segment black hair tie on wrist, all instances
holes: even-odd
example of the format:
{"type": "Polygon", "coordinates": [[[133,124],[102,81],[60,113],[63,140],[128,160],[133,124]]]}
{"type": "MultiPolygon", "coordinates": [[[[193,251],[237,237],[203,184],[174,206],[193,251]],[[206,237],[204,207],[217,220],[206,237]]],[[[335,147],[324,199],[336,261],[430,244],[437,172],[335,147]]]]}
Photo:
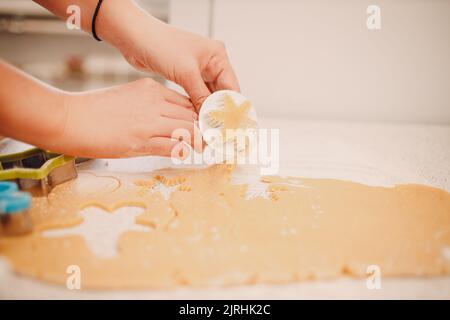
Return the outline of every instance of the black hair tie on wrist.
{"type": "Polygon", "coordinates": [[[92,34],[94,38],[98,41],[103,41],[97,36],[96,29],[96,21],[100,8],[102,4],[103,0],[99,0],[94,13],[92,20],[92,25],[91,30],[92,28],[92,34]]]}

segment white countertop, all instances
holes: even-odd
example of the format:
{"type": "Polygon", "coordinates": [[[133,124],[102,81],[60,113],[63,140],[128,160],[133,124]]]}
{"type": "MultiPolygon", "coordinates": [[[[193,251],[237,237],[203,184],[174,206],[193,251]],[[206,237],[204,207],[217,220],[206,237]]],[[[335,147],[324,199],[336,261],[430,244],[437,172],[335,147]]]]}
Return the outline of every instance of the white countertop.
{"type": "MultiPolygon", "coordinates": [[[[371,185],[387,186],[404,183],[418,183],[436,187],[450,191],[450,124],[446,126],[407,124],[348,123],[328,122],[304,122],[281,119],[264,119],[260,121],[260,128],[280,128],[280,174],[317,178],[330,178],[350,180],[371,185]]],[[[191,289],[187,288],[165,291],[154,290],[142,291],[90,291],[86,290],[72,291],[65,288],[14,275],[4,262],[0,265],[0,298],[26,298],[113,299],[118,298],[149,299],[257,299],[342,298],[443,298],[450,299],[450,277],[426,279],[422,278],[382,279],[382,288],[378,290],[367,290],[365,279],[356,280],[343,278],[335,281],[320,281],[296,283],[288,285],[263,285],[227,288],[191,289]]],[[[93,167],[102,166],[107,161],[109,171],[147,171],[170,165],[170,160],[152,157],[131,159],[112,160],[97,160],[89,165],[93,167]]]]}

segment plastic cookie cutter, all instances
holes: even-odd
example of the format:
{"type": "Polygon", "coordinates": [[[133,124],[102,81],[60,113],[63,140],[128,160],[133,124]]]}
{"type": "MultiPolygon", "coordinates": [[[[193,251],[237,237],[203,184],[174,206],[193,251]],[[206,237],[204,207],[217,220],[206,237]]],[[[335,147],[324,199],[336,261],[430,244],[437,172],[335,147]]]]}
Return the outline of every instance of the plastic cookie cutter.
{"type": "Polygon", "coordinates": [[[247,155],[257,139],[256,135],[257,127],[257,116],[255,110],[249,100],[239,93],[231,90],[221,90],[213,93],[204,101],[200,110],[199,119],[199,127],[205,141],[216,152],[224,156],[224,159],[229,160],[237,154],[243,155],[247,155]],[[235,152],[228,152],[231,150],[235,152]]]}
{"type": "Polygon", "coordinates": [[[31,204],[31,197],[29,193],[18,191],[17,183],[11,182],[0,181],[0,236],[11,236],[22,235],[31,232],[33,228],[32,221],[28,211],[31,204]]]}

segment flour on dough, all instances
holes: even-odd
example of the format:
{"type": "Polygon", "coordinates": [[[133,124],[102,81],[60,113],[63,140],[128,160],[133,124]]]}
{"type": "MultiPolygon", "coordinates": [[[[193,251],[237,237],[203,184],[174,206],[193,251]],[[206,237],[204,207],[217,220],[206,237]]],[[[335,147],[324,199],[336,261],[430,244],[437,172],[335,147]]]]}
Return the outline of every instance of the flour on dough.
{"type": "Polygon", "coordinates": [[[67,266],[76,264],[82,269],[82,288],[166,288],[184,285],[194,286],[237,285],[260,283],[283,283],[314,279],[326,279],[342,276],[365,277],[368,265],[378,265],[384,277],[393,276],[436,276],[450,273],[450,262],[443,253],[450,245],[450,194],[442,190],[420,185],[400,185],[392,188],[374,187],[340,180],[262,177],[259,183],[265,185],[263,193],[248,197],[248,185],[231,183],[232,166],[218,165],[203,169],[168,169],[140,174],[113,174],[107,172],[79,170],[79,178],[56,187],[47,198],[33,198],[31,214],[36,227],[33,234],[14,238],[0,238],[0,255],[6,257],[17,273],[64,285],[67,278],[67,266]],[[119,228],[114,234],[117,245],[115,252],[104,257],[87,243],[85,238],[77,233],[61,234],[61,230],[74,230],[69,228],[82,228],[80,210],[93,205],[114,215],[117,209],[126,206],[136,206],[144,209],[132,219],[138,227],[119,228]],[[170,192],[163,194],[168,187],[170,192]]]}

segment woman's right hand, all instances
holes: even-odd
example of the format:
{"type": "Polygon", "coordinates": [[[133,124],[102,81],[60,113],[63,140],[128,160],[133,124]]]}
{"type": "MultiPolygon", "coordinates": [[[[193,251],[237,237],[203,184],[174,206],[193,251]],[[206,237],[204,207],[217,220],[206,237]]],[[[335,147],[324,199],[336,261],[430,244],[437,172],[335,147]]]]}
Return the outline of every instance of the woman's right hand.
{"type": "Polygon", "coordinates": [[[100,37],[117,48],[131,65],[141,70],[157,73],[183,87],[189,96],[197,111],[199,111],[203,102],[212,92],[225,89],[240,91],[239,84],[223,43],[175,27],[160,21],[143,10],[133,1],[116,0],[104,2],[97,20],[97,31],[100,37]]]}

